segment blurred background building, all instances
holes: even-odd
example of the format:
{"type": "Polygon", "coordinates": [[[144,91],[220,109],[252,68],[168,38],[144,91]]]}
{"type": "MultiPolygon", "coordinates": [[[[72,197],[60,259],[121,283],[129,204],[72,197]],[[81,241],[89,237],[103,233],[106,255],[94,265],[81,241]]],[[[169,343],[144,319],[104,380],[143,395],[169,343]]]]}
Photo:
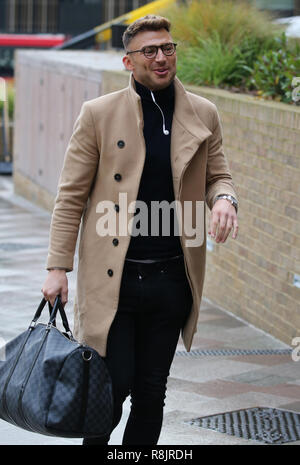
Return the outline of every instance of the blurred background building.
{"type": "MultiPolygon", "coordinates": [[[[146,4],[152,0],[0,0],[0,33],[60,33],[68,35],[72,35],[81,33],[95,26],[112,19],[146,4]]],[[[300,0],[251,0],[259,9],[265,9],[274,11],[280,16],[290,16],[300,14],[300,0]]]]}
{"type": "MultiPolygon", "coordinates": [[[[93,28],[150,2],[146,0],[0,0],[0,76],[12,74],[14,49],[19,48],[50,48],[68,40],[93,28]],[[47,37],[31,37],[34,35],[47,34],[47,37]],[[17,33],[18,37],[12,37],[17,33]]],[[[80,43],[80,48],[88,48],[91,43],[80,43]]]]}
{"type": "Polygon", "coordinates": [[[151,0],[44,0],[0,0],[0,32],[13,33],[60,33],[73,35],[83,32],[108,20],[114,18],[148,3],[151,0]]]}

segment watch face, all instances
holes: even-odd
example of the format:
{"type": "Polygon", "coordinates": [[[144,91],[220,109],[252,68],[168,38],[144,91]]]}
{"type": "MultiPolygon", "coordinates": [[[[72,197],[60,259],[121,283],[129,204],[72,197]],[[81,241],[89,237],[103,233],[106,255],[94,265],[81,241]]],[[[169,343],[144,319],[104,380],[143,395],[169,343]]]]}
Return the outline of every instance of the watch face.
{"type": "Polygon", "coordinates": [[[234,197],[233,197],[229,195],[227,198],[233,203],[231,204],[237,204],[237,203],[234,197]]]}

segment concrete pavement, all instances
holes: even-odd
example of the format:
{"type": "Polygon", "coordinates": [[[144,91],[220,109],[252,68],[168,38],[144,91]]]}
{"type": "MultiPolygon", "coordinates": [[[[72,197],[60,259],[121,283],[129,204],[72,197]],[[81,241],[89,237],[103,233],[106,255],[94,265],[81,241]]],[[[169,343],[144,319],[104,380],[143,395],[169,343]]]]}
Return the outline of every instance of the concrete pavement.
{"type": "MultiPolygon", "coordinates": [[[[248,445],[263,444],[259,441],[250,440],[208,429],[189,423],[193,419],[209,415],[253,407],[267,407],[278,408],[300,413],[300,362],[293,361],[290,353],[276,353],[277,350],[291,349],[286,345],[211,303],[203,300],[198,330],[193,343],[193,352],[187,354],[180,339],[169,376],[163,426],[159,443],[161,445],[243,444],[248,445]],[[256,351],[265,350],[264,354],[256,351]]],[[[42,297],[41,288],[47,273],[45,268],[51,215],[22,198],[13,193],[12,177],[0,176],[0,339],[7,341],[26,329],[42,297]]],[[[54,438],[28,432],[0,420],[0,445],[25,445],[29,444],[62,445],[82,444],[80,439],[54,438]]],[[[110,445],[121,444],[122,435],[130,409],[129,397],[125,402],[122,420],[111,436],[110,445]]],[[[76,273],[68,273],[69,287],[69,302],[65,308],[71,323],[76,273]]],[[[300,439],[289,444],[300,444],[300,439]]]]}

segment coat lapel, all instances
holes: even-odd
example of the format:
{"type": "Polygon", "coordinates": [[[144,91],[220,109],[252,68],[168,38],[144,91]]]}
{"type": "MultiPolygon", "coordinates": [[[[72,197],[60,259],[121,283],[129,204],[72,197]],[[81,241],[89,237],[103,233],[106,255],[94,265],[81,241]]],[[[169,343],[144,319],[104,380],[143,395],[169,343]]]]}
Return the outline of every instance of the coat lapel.
{"type": "Polygon", "coordinates": [[[173,118],[171,141],[171,161],[174,180],[179,180],[185,167],[190,161],[200,146],[212,133],[198,116],[195,111],[182,84],[181,83],[178,78],[175,78],[175,108],[173,118]]]}

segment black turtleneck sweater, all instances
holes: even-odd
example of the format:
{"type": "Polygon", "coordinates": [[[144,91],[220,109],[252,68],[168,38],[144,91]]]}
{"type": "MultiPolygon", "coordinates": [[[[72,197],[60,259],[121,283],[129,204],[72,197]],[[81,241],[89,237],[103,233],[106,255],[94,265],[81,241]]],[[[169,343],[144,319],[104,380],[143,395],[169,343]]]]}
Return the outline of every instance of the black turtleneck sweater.
{"type": "MultiPolygon", "coordinates": [[[[165,119],[165,129],[169,131],[169,135],[163,134],[163,118],[159,109],[155,104],[152,99],[150,90],[139,83],[135,80],[136,91],[140,95],[142,104],[144,123],[144,136],[146,148],[146,157],[137,199],[146,203],[148,208],[148,235],[142,235],[132,236],[127,253],[126,258],[139,259],[158,259],[171,257],[182,254],[181,242],[179,236],[174,234],[174,209],[169,208],[170,214],[170,235],[164,236],[161,223],[162,217],[160,213],[159,226],[159,236],[151,235],[151,201],[166,201],[170,203],[174,201],[174,195],[170,156],[171,131],[174,108],[175,95],[173,82],[167,88],[153,92],[156,101],[163,112],[165,119]]],[[[135,222],[137,231],[141,226],[138,218],[135,222]]],[[[139,215],[139,210],[137,207],[135,214],[139,215]]]]}

